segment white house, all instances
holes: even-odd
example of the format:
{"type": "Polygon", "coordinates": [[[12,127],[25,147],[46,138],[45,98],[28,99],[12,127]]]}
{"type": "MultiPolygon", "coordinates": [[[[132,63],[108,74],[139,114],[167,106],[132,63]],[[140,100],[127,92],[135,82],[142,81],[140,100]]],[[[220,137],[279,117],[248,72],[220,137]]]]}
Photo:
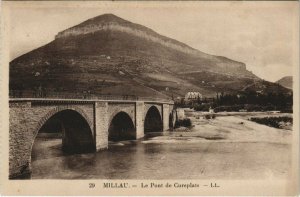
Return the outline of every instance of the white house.
{"type": "Polygon", "coordinates": [[[202,94],[198,92],[188,92],[185,96],[185,101],[187,101],[198,100],[198,99],[202,100],[202,94]]]}

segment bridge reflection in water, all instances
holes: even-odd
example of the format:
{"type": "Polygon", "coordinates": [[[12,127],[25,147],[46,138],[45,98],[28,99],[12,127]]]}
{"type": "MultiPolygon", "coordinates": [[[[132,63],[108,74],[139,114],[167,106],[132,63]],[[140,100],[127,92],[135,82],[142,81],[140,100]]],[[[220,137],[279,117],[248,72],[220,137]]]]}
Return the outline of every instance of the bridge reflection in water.
{"type": "Polygon", "coordinates": [[[31,154],[36,155],[32,159],[32,179],[176,179],[180,178],[187,179],[196,178],[201,178],[201,169],[198,165],[198,161],[202,156],[205,146],[201,143],[182,143],[182,140],[178,140],[178,143],[150,143],[152,138],[168,137],[170,133],[157,132],[155,133],[149,133],[141,140],[131,140],[127,141],[111,142],[108,149],[95,153],[64,155],[61,151],[61,142],[57,139],[53,139],[37,138],[31,154]],[[182,171],[183,168],[187,170],[182,171]]]}
{"type": "Polygon", "coordinates": [[[108,140],[113,141],[134,140],[143,138],[145,133],[159,131],[159,132],[166,131],[172,126],[170,117],[174,117],[173,102],[144,100],[113,100],[81,99],[64,99],[20,98],[10,99],[10,166],[10,178],[21,178],[31,174],[31,157],[36,158],[31,153],[36,137],[47,136],[52,132],[51,136],[61,136],[61,149],[65,153],[83,153],[99,151],[108,148],[108,140]],[[62,134],[57,134],[58,130],[62,134]]]}

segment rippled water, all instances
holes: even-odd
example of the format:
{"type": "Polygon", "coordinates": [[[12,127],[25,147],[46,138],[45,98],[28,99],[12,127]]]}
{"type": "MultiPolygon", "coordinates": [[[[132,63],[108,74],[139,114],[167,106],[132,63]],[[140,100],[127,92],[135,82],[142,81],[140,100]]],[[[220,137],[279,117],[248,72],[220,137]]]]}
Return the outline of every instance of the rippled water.
{"type": "Polygon", "coordinates": [[[288,171],[290,158],[288,153],[290,150],[290,145],[285,144],[267,143],[239,142],[230,142],[220,139],[210,140],[197,137],[185,137],[179,134],[170,133],[163,136],[152,135],[142,140],[134,141],[126,141],[114,143],[110,143],[109,148],[100,152],[87,154],[64,155],[61,150],[61,139],[57,139],[37,138],[34,146],[32,160],[32,179],[41,179],[45,178],[50,179],[209,179],[213,178],[224,179],[240,179],[263,178],[273,176],[281,178],[288,176],[288,171]]]}

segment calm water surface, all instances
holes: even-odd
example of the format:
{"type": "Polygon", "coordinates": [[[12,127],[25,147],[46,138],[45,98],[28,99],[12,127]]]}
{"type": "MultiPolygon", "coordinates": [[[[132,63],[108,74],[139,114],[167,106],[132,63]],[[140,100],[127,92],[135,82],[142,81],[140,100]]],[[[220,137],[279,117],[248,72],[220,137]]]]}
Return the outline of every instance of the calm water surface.
{"type": "Polygon", "coordinates": [[[285,178],[288,174],[289,162],[290,158],[288,154],[290,147],[289,145],[272,143],[230,142],[219,140],[208,140],[197,137],[180,137],[179,134],[170,133],[163,136],[155,135],[149,136],[142,140],[134,141],[124,141],[110,144],[108,149],[96,153],[69,155],[64,155],[61,150],[61,139],[37,138],[33,149],[32,160],[32,179],[41,179],[45,178],[50,179],[203,179],[220,178],[224,179],[265,178],[271,176],[285,178]]]}

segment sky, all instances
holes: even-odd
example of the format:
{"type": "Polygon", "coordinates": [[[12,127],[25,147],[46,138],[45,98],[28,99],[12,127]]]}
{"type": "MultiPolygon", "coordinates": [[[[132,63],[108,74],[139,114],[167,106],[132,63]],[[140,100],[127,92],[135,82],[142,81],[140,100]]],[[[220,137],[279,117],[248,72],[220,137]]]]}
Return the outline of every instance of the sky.
{"type": "Polygon", "coordinates": [[[213,2],[209,1],[197,2],[116,2],[72,2],[64,3],[57,1],[53,3],[42,2],[18,3],[3,8],[8,8],[6,13],[10,38],[9,43],[10,60],[52,41],[57,33],[93,17],[107,13],[111,13],[129,21],[140,24],[152,29],[158,33],[185,43],[194,48],[206,53],[226,57],[246,64],[247,69],[263,79],[274,82],[284,76],[293,75],[293,66],[298,66],[298,39],[299,35],[298,18],[298,2],[213,2]]]}

